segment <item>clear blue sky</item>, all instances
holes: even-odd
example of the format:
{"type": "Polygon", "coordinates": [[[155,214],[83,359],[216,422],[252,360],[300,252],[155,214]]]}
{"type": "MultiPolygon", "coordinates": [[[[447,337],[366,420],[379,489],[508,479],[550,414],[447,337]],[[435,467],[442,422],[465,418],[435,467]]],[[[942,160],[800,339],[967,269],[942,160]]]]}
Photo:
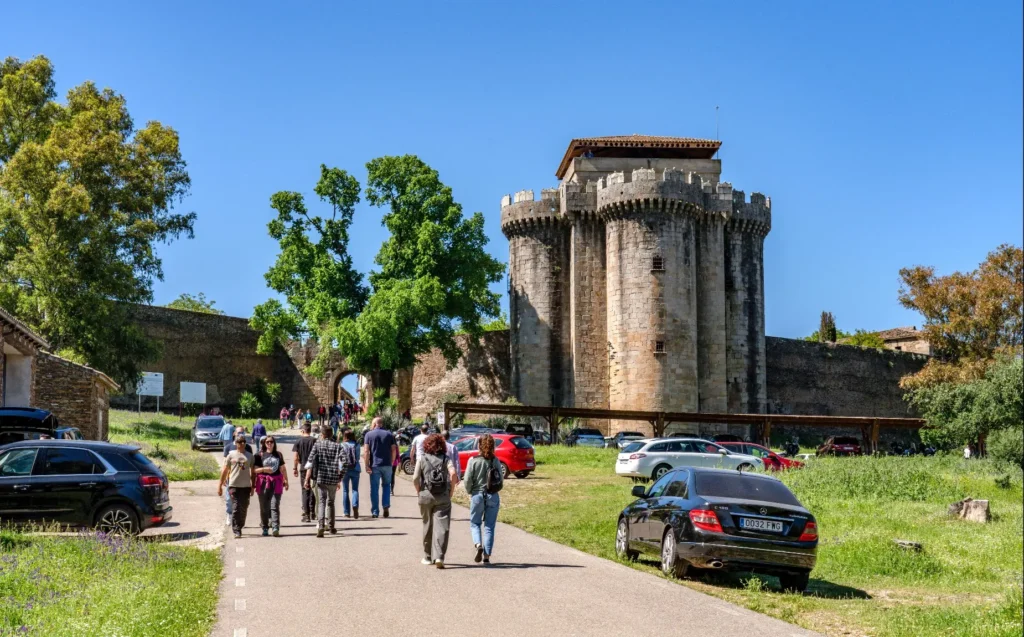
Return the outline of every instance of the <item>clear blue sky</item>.
{"type": "MultiPolygon", "coordinates": [[[[484,212],[493,255],[507,261],[507,243],[499,230],[499,200],[506,192],[555,186],[554,171],[571,137],[638,134],[715,137],[715,106],[720,105],[723,177],[739,189],[764,192],[773,200],[773,228],[765,247],[767,334],[796,337],[815,330],[821,310],[832,311],[840,328],[880,329],[922,322],[896,302],[899,267],[934,264],[940,272],[974,268],[998,243],[1022,241],[1022,17],[1020,1],[993,2],[814,3],[598,3],[360,3],[345,7],[288,8],[252,3],[127,3],[92,9],[90,3],[13,4],[5,8],[0,54],[25,58],[44,53],[55,63],[60,94],[86,78],[124,93],[136,122],[156,119],[178,130],[194,187],[180,211],[197,211],[196,238],[160,248],[166,276],[155,288],[155,303],[165,304],[183,292],[203,292],[231,315],[246,316],[269,295],[262,276],[275,257],[275,244],[266,234],[270,194],[281,189],[311,193],[321,162],[345,168],[365,180],[365,161],[384,154],[416,153],[439,171],[467,212],[484,212]]],[[[352,250],[356,265],[367,272],[382,240],[381,211],[359,207],[352,250]]]]}

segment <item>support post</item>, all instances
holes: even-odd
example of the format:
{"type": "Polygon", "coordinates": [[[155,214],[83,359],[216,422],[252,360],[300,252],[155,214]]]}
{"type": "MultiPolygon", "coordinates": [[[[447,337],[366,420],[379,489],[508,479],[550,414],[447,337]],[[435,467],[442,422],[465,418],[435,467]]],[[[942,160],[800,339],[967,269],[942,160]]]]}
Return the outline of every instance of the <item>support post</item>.
{"type": "Polygon", "coordinates": [[[770,418],[765,417],[762,429],[762,443],[766,448],[770,448],[770,444],[771,424],[770,418]]]}
{"type": "Polygon", "coordinates": [[[444,405],[444,431],[450,431],[450,413],[446,402],[444,405]]]}
{"type": "Polygon", "coordinates": [[[551,429],[552,445],[557,443],[560,424],[558,415],[558,411],[556,407],[552,407],[549,418],[549,428],[551,429]]]}
{"type": "Polygon", "coordinates": [[[658,412],[657,419],[655,423],[655,433],[658,438],[664,435],[665,427],[664,412],[658,412]]]}
{"type": "Polygon", "coordinates": [[[870,447],[872,455],[878,454],[879,448],[879,442],[880,426],[877,418],[872,421],[871,436],[871,443],[870,447]]]}

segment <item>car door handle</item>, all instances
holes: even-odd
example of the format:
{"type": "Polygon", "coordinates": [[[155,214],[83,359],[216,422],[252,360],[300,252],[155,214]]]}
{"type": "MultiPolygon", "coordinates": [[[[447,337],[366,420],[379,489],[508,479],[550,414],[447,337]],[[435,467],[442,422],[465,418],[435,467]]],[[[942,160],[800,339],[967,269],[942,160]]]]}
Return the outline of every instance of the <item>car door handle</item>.
{"type": "Polygon", "coordinates": [[[23,485],[13,485],[13,489],[17,491],[25,491],[29,489],[30,489],[31,485],[27,485],[21,484],[23,485]]]}
{"type": "Polygon", "coordinates": [[[97,483],[95,482],[89,482],[85,483],[79,483],[79,486],[84,487],[92,487],[97,485],[97,483]]]}

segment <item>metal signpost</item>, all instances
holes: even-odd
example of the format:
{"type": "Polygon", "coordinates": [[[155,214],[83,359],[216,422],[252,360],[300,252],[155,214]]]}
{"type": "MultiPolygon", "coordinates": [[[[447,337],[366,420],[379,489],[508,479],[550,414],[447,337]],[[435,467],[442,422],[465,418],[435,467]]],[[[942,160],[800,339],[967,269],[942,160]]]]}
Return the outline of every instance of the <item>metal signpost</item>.
{"type": "Polygon", "coordinates": [[[159,402],[164,390],[164,377],[163,373],[149,372],[143,372],[137,386],[138,406],[139,413],[141,413],[141,396],[155,396],[157,403],[157,412],[159,412],[159,402]]]}

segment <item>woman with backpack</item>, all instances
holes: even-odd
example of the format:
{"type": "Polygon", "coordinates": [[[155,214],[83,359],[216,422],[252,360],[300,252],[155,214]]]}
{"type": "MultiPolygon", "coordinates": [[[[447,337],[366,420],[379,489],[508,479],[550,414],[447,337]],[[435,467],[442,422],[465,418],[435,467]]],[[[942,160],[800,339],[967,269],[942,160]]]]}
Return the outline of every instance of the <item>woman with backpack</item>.
{"type": "Polygon", "coordinates": [[[413,476],[413,482],[418,495],[418,502],[423,523],[422,536],[424,557],[420,562],[425,565],[433,564],[439,569],[444,569],[444,559],[448,544],[451,513],[451,498],[455,482],[455,471],[445,453],[446,449],[443,437],[438,434],[432,434],[424,441],[423,448],[424,452],[417,461],[413,476]]]}
{"type": "Polygon", "coordinates": [[[280,519],[280,503],[283,491],[288,488],[287,472],[282,454],[277,450],[276,439],[272,436],[266,436],[262,438],[260,453],[254,458],[255,477],[255,491],[258,497],[260,508],[262,535],[266,537],[271,529],[274,537],[279,537],[280,519]]]}
{"type": "Polygon", "coordinates": [[[359,461],[359,449],[353,431],[346,427],[341,433],[342,439],[341,461],[343,494],[343,510],[345,517],[359,518],[358,505],[359,501],[358,490],[360,476],[359,461]]]}
{"type": "Polygon", "coordinates": [[[496,459],[494,451],[495,445],[493,437],[489,434],[484,434],[478,438],[479,455],[470,460],[463,479],[466,491],[470,496],[470,526],[472,538],[476,551],[474,562],[489,564],[493,548],[495,526],[500,505],[499,492],[503,485],[503,481],[500,461],[496,459]],[[481,534],[481,522],[484,527],[481,534]]]}

